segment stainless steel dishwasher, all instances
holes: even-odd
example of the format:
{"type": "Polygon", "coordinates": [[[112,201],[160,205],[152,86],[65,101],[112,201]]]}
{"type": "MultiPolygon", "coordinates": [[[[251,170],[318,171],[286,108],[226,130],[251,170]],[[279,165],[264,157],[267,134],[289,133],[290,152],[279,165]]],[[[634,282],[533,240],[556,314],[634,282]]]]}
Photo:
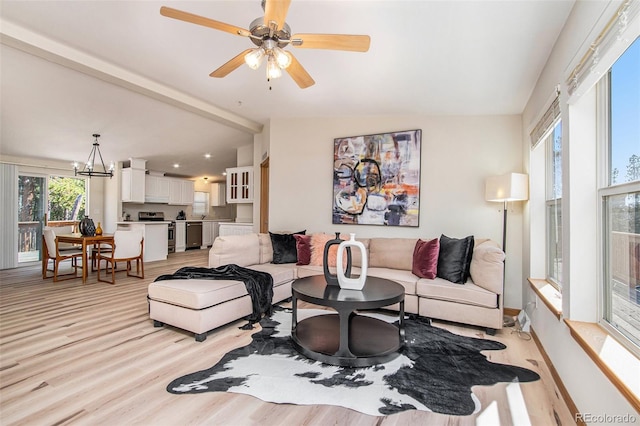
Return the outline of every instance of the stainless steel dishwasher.
{"type": "Polygon", "coordinates": [[[198,248],[199,249],[202,245],[202,222],[192,222],[190,221],[186,223],[186,249],[198,248]]]}

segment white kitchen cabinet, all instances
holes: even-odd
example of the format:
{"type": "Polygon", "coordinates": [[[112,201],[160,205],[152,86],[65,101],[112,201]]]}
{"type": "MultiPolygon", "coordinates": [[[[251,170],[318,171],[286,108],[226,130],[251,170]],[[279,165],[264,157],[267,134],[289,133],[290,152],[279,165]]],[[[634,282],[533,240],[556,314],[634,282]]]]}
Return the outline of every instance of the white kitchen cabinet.
{"type": "Polygon", "coordinates": [[[194,198],[194,190],[195,184],[193,181],[181,179],[169,179],[169,200],[168,204],[177,205],[188,205],[193,204],[194,198]]]}
{"type": "Polygon", "coordinates": [[[194,203],[195,182],[188,180],[182,180],[182,205],[190,205],[194,203]]]}
{"type": "Polygon", "coordinates": [[[169,203],[170,179],[163,176],[146,175],[145,180],[145,202],[154,203],[169,203]]]}
{"type": "Polygon", "coordinates": [[[253,166],[227,168],[226,197],[227,203],[253,203],[253,166]]]}
{"type": "Polygon", "coordinates": [[[216,206],[226,206],[226,183],[217,183],[215,182],[211,184],[210,195],[210,205],[215,207],[216,206]]]}
{"type": "Polygon", "coordinates": [[[145,202],[145,169],[125,168],[122,171],[122,202],[143,203],[145,202]]]}
{"type": "Polygon", "coordinates": [[[212,236],[213,238],[212,230],[213,226],[213,222],[209,221],[203,221],[202,224],[202,248],[205,248],[212,245],[213,241],[212,236]]]}
{"type": "Polygon", "coordinates": [[[175,232],[175,252],[184,252],[186,248],[186,221],[176,221],[175,232]]]}
{"type": "Polygon", "coordinates": [[[170,191],[169,194],[169,200],[168,204],[176,205],[180,205],[182,200],[182,185],[180,180],[176,179],[170,179],[169,182],[170,191]]]}

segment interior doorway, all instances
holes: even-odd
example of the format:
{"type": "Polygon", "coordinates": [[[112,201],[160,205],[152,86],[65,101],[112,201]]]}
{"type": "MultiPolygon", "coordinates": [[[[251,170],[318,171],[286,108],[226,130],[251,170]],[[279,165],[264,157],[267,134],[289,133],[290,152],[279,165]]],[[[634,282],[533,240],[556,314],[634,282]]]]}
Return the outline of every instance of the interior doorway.
{"type": "Polygon", "coordinates": [[[261,163],[260,168],[260,233],[267,233],[269,229],[269,219],[268,215],[269,209],[269,157],[261,163]]]}

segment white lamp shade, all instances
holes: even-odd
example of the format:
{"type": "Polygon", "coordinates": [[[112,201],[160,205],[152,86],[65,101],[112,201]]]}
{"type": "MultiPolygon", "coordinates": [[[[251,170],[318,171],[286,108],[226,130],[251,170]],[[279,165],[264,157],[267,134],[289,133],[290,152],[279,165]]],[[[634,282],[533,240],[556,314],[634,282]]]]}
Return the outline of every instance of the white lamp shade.
{"type": "Polygon", "coordinates": [[[498,202],[513,201],[522,201],[528,199],[528,175],[517,173],[509,173],[501,176],[493,176],[486,179],[485,196],[486,201],[498,202]]]}

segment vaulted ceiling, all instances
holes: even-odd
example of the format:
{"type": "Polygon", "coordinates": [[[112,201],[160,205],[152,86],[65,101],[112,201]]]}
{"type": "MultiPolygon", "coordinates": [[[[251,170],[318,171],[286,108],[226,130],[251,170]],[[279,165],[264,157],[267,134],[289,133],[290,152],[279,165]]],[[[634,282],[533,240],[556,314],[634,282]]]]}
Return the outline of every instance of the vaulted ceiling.
{"type": "Polygon", "coordinates": [[[253,44],[247,38],[160,16],[160,7],[165,5],[244,28],[263,13],[259,0],[233,1],[3,1],[0,12],[1,129],[0,155],[38,157],[72,162],[86,160],[95,133],[99,133],[103,157],[122,162],[130,157],[145,158],[149,169],[190,176],[219,176],[224,168],[235,165],[237,147],[249,144],[269,119],[281,117],[520,114],[573,5],[574,0],[372,1],[292,0],[286,20],[294,33],[370,34],[371,50],[363,53],[288,47],[317,83],[301,90],[287,74],[267,83],[264,66],[255,71],[243,65],[223,79],[208,77],[211,72],[253,44]]]}

